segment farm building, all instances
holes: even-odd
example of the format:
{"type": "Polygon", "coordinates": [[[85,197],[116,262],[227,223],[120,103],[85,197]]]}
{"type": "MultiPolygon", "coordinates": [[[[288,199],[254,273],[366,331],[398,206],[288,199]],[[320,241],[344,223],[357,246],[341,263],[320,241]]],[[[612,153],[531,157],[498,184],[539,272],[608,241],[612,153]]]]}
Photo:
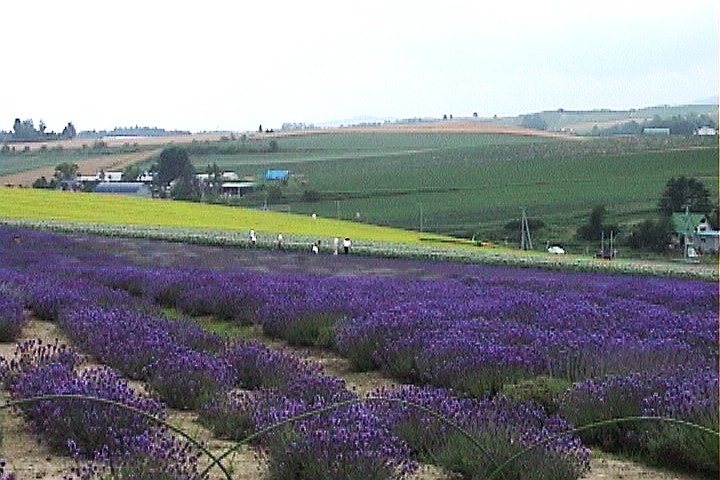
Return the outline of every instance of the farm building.
{"type": "MultiPolygon", "coordinates": [[[[239,180],[239,176],[235,172],[231,171],[225,171],[227,172],[222,172],[221,177],[223,181],[228,181],[230,182],[239,180]]],[[[199,173],[201,174],[196,174],[196,178],[200,181],[204,183],[208,183],[211,179],[211,174],[207,173],[199,173]]]]}
{"type": "Polygon", "coordinates": [[[98,180],[105,182],[121,182],[123,173],[119,171],[117,172],[109,171],[111,172],[104,172],[102,171],[97,174],[98,180]]]}
{"type": "Polygon", "coordinates": [[[94,192],[97,193],[109,194],[126,195],[146,197],[151,197],[152,193],[149,187],[145,184],[141,182],[101,182],[95,187],[94,192]]]}
{"type": "Polygon", "coordinates": [[[289,170],[276,170],[270,169],[265,172],[265,180],[270,181],[287,181],[289,177],[289,170]]]}
{"type": "Polygon", "coordinates": [[[646,135],[670,135],[670,128],[659,128],[647,127],[643,129],[643,134],[646,135]]]}
{"type": "Polygon", "coordinates": [[[221,186],[223,194],[229,196],[241,196],[245,194],[253,192],[257,185],[253,182],[223,182],[221,186]]]}
{"type": "Polygon", "coordinates": [[[717,135],[717,133],[716,129],[708,126],[703,126],[698,129],[695,133],[696,135],[701,136],[713,136],[717,135]]]}
{"type": "Polygon", "coordinates": [[[673,230],[673,236],[672,240],[674,245],[683,248],[686,253],[690,248],[698,253],[708,253],[717,254],[720,246],[720,232],[712,230],[704,214],[692,213],[685,213],[674,213],[671,218],[673,230]]]}

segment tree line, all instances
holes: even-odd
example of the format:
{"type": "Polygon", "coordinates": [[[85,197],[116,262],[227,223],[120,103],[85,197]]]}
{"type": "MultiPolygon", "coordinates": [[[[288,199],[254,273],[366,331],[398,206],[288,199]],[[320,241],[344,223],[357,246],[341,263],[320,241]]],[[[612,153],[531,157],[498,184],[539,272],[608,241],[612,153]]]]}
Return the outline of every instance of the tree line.
{"type": "Polygon", "coordinates": [[[14,122],[12,130],[8,132],[0,131],[0,141],[6,142],[15,141],[38,141],[58,139],[73,139],[77,134],[75,126],[70,122],[63,128],[62,132],[58,133],[51,131],[47,131],[47,127],[44,121],[40,120],[37,129],[32,119],[27,119],[22,121],[17,117],[14,122]]]}
{"type": "Polygon", "coordinates": [[[674,116],[668,119],[662,119],[657,115],[652,119],[639,122],[634,120],[606,128],[599,128],[595,126],[592,131],[593,135],[603,136],[622,135],[641,135],[646,128],[669,128],[670,134],[677,135],[693,135],[700,127],[706,127],[717,128],[716,121],[710,116],[706,114],[689,114],[684,116],[678,115],[674,116]]]}
{"type": "MultiPolygon", "coordinates": [[[[657,214],[652,218],[645,219],[623,235],[626,245],[634,249],[652,251],[658,253],[663,253],[668,249],[670,237],[674,229],[672,222],[672,214],[686,212],[703,214],[713,230],[720,230],[720,207],[718,203],[712,204],[708,189],[698,179],[681,176],[668,180],[661,194],[657,204],[657,214]]],[[[590,241],[597,241],[603,234],[607,236],[611,231],[617,236],[622,230],[618,225],[606,223],[607,210],[604,205],[599,205],[593,208],[587,223],[579,227],[576,233],[578,239],[590,241]]]]}

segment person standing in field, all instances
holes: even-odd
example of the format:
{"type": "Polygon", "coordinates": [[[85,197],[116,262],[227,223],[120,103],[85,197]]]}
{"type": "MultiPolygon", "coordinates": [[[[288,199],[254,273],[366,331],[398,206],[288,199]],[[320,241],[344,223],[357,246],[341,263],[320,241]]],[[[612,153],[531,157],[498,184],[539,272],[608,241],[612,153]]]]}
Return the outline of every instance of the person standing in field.
{"type": "Polygon", "coordinates": [[[249,234],[249,238],[251,246],[256,246],[257,238],[254,230],[250,230],[249,234]]]}
{"type": "Polygon", "coordinates": [[[345,254],[349,254],[350,246],[351,248],[351,242],[349,238],[350,237],[345,237],[345,238],[343,241],[343,246],[344,252],[345,254]]]}
{"type": "Polygon", "coordinates": [[[333,243],[333,255],[338,255],[339,247],[339,238],[335,237],[333,243]]]}
{"type": "Polygon", "coordinates": [[[282,234],[280,232],[277,237],[277,241],[278,247],[279,250],[283,250],[284,246],[284,239],[282,234]]]}

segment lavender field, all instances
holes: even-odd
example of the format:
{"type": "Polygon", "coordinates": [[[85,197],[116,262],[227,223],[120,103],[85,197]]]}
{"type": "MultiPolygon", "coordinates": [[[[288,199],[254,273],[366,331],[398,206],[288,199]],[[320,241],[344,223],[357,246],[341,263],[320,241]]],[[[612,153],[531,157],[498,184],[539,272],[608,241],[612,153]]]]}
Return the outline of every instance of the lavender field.
{"type": "Polygon", "coordinates": [[[467,478],[528,478],[577,479],[589,470],[589,446],[633,455],[646,461],[715,478],[718,473],[718,436],[676,423],[637,419],[562,436],[555,435],[578,426],[615,418],[653,416],[677,419],[718,432],[718,283],[691,280],[571,273],[425,262],[194,246],[0,228],[0,338],[6,342],[16,339],[29,315],[58,324],[72,341],[73,347],[25,342],[2,365],[2,383],[15,401],[40,395],[74,394],[97,397],[135,407],[135,412],[107,404],[46,400],[25,404],[19,409],[32,431],[59,452],[74,456],[80,463],[68,478],[208,478],[196,461],[204,452],[138,412],[162,419],[168,408],[191,411],[220,438],[240,441],[271,426],[318,408],[325,412],[286,423],[250,441],[267,460],[270,478],[326,479],[405,478],[421,463],[431,463],[467,478]],[[366,399],[313,364],[256,341],[227,338],[203,329],[188,317],[201,317],[238,326],[255,326],[267,338],[332,350],[347,358],[356,370],[380,371],[400,384],[399,388],[378,390],[366,399]],[[82,371],[77,368],[88,354],[104,367],[82,371]],[[502,463],[535,443],[541,444],[497,472],[502,463]],[[142,382],[148,393],[142,395],[128,387],[128,381],[142,382]]]}

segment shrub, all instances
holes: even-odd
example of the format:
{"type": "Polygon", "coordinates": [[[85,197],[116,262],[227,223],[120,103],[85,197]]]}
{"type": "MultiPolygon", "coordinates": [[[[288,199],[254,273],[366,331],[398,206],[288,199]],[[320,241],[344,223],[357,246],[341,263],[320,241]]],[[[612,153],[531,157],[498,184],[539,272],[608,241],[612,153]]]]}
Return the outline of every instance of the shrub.
{"type": "Polygon", "coordinates": [[[337,320],[337,316],[330,313],[321,313],[309,313],[299,318],[290,321],[286,327],[283,337],[291,345],[324,347],[329,348],[334,347],[334,326],[337,320]]]}
{"type": "MultiPolygon", "coordinates": [[[[669,417],[687,421],[707,428],[716,432],[720,431],[718,407],[718,380],[717,371],[710,369],[703,369],[674,381],[664,394],[656,392],[643,401],[643,414],[669,417]]],[[[648,425],[647,446],[650,460],[654,463],[666,466],[679,466],[691,470],[703,472],[716,477],[720,471],[720,459],[718,455],[718,440],[716,436],[680,425],[659,422],[648,425]]]]}
{"type": "Polygon", "coordinates": [[[226,394],[215,398],[201,407],[197,419],[205,426],[211,430],[216,437],[233,441],[241,441],[255,431],[255,425],[253,415],[255,401],[253,392],[245,392],[231,391],[226,394]]]}
{"type": "Polygon", "coordinates": [[[570,382],[562,379],[545,376],[539,376],[532,379],[524,380],[517,383],[505,385],[500,393],[515,401],[522,402],[534,402],[540,404],[548,414],[557,414],[560,408],[560,400],[563,395],[571,386],[570,382]]]}
{"type": "Polygon", "coordinates": [[[246,389],[271,388],[282,388],[297,377],[319,373],[319,368],[301,360],[294,356],[268,347],[258,342],[237,342],[228,348],[224,355],[225,359],[231,367],[235,386],[246,389]]]}
{"type": "MultiPolygon", "coordinates": [[[[687,421],[718,432],[718,375],[715,367],[685,367],[669,368],[654,372],[634,373],[622,376],[612,375],[576,384],[563,398],[561,410],[564,416],[577,425],[588,425],[594,422],[641,415],[662,416],[687,421]]],[[[609,450],[634,453],[649,463],[678,466],[718,475],[718,459],[717,438],[690,428],[658,421],[653,423],[643,422],[626,422],[599,427],[581,433],[582,440],[609,450]]]]}
{"type": "MultiPolygon", "coordinates": [[[[475,442],[435,416],[410,405],[395,403],[377,404],[381,414],[388,418],[393,430],[416,452],[421,460],[431,462],[471,479],[487,478],[498,466],[523,449],[555,434],[569,430],[571,426],[558,416],[547,416],[536,404],[515,402],[502,398],[483,400],[454,397],[449,390],[408,386],[389,392],[379,391],[378,395],[414,403],[430,410],[453,422],[472,435],[475,442]]],[[[508,479],[554,479],[575,480],[589,469],[589,452],[582,445],[577,437],[566,436],[554,440],[530,451],[515,462],[509,464],[500,477],[508,479]]]]}
{"type": "Polygon", "coordinates": [[[186,410],[195,410],[230,388],[231,382],[231,377],[229,369],[225,362],[214,356],[185,348],[179,348],[160,359],[154,365],[148,379],[150,386],[169,407],[186,410]]]}
{"type": "MultiPolygon", "coordinates": [[[[43,436],[52,449],[60,453],[69,453],[84,458],[93,459],[97,453],[102,452],[112,455],[132,450],[148,431],[155,427],[140,415],[121,408],[88,400],[42,400],[21,407],[32,431],[43,436]]],[[[89,369],[79,376],[62,363],[48,363],[34,368],[28,369],[15,379],[10,388],[13,398],[20,399],[37,396],[61,394],[74,394],[111,400],[140,409],[161,418],[164,414],[160,404],[151,399],[138,397],[119,376],[106,369],[89,369]]]]}
{"type": "Polygon", "coordinates": [[[200,454],[191,444],[166,435],[161,430],[156,430],[142,440],[144,441],[137,445],[132,452],[118,456],[99,455],[96,459],[89,463],[73,469],[71,476],[65,477],[69,480],[88,480],[92,479],[109,480],[207,480],[210,476],[198,474],[198,461],[200,454]]]}

